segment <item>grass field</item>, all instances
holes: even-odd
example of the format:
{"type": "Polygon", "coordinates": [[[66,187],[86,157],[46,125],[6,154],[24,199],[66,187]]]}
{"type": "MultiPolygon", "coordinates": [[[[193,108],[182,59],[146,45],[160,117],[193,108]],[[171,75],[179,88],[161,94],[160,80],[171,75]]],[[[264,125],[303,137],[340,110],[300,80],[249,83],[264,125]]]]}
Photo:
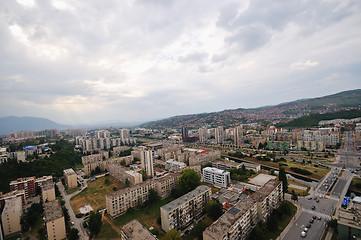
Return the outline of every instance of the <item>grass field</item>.
{"type": "Polygon", "coordinates": [[[170,197],[169,198],[163,199],[144,209],[139,210],[135,210],[126,213],[113,220],[112,220],[115,226],[119,226],[119,230],[121,225],[124,225],[134,219],[136,219],[142,224],[148,228],[153,227],[158,230],[159,233],[158,238],[162,237],[164,235],[162,231],[161,227],[157,222],[157,220],[160,216],[160,207],[172,201],[174,199],[170,197]]]}
{"type": "Polygon", "coordinates": [[[351,186],[350,184],[349,190],[352,191],[356,192],[361,193],[361,178],[357,177],[353,177],[352,181],[351,182],[351,186]]]}
{"type": "Polygon", "coordinates": [[[116,239],[120,239],[120,237],[117,231],[105,220],[104,219],[101,227],[101,231],[98,234],[94,239],[97,240],[116,239]]]}
{"type": "Polygon", "coordinates": [[[291,193],[293,189],[297,195],[300,196],[306,196],[310,194],[308,193],[310,189],[310,187],[294,181],[288,180],[288,184],[290,185],[291,184],[303,187],[306,187],[307,189],[306,191],[295,188],[292,188],[288,186],[288,193],[291,193]]]}
{"type": "Polygon", "coordinates": [[[122,184],[112,177],[110,176],[106,176],[95,180],[96,181],[88,181],[88,187],[80,193],[71,199],[70,203],[75,213],[80,213],[79,208],[85,205],[91,205],[94,210],[101,209],[106,207],[106,202],[105,196],[110,193],[115,191],[112,189],[115,188],[118,190],[124,188],[124,184],[122,184]],[[109,183],[105,184],[105,179],[108,179],[109,183]]]}

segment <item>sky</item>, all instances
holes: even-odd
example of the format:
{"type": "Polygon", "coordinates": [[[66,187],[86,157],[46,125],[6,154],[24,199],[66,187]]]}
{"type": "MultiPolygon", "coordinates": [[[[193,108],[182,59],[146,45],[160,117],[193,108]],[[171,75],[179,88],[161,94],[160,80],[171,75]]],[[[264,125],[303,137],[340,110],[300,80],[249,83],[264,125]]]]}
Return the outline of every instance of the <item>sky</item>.
{"type": "Polygon", "coordinates": [[[142,122],[183,114],[210,112],[236,108],[248,108],[272,105],[304,98],[318,97],[348,90],[361,88],[361,0],[312,0],[308,1],[296,0],[273,1],[263,0],[242,1],[190,0],[103,0],[72,1],[68,0],[12,0],[0,2],[0,117],[11,116],[25,116],[44,117],[63,124],[87,124],[109,122],[142,122]]]}

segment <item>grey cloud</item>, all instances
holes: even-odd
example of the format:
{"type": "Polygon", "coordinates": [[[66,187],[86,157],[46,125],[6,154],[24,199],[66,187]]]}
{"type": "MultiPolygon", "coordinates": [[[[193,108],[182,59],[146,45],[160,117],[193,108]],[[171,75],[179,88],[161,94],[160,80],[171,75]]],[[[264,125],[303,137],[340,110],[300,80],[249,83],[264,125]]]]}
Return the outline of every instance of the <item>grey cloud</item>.
{"type": "Polygon", "coordinates": [[[185,56],[182,56],[178,57],[178,61],[182,63],[191,62],[200,62],[204,60],[204,59],[208,57],[208,54],[203,52],[202,53],[198,52],[190,54],[189,54],[185,56]]]}
{"type": "Polygon", "coordinates": [[[241,28],[232,35],[231,36],[226,38],[225,40],[226,44],[234,44],[239,45],[242,49],[244,51],[251,51],[266,44],[270,39],[271,38],[271,34],[264,27],[260,26],[251,26],[249,27],[245,27],[241,28]]]}

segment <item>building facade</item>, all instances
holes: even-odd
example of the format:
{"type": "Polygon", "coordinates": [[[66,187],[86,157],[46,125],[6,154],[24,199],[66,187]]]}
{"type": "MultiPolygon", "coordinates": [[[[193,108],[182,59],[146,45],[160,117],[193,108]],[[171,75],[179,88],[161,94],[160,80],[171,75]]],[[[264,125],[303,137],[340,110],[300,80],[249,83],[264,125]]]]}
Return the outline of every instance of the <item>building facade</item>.
{"type": "Polygon", "coordinates": [[[190,225],[195,220],[200,218],[203,214],[204,208],[206,204],[210,199],[211,193],[211,188],[201,185],[194,190],[169,203],[165,205],[160,208],[161,213],[161,217],[162,229],[167,232],[172,229],[181,230],[190,225]]]}
{"type": "Polygon", "coordinates": [[[9,236],[14,235],[21,232],[21,224],[22,206],[22,202],[21,197],[17,197],[15,198],[6,199],[5,201],[5,205],[3,210],[1,216],[2,225],[5,237],[9,236]]]}
{"type": "Polygon", "coordinates": [[[43,202],[45,202],[54,201],[56,198],[55,194],[55,190],[54,183],[53,182],[49,182],[44,184],[43,184],[41,188],[42,192],[42,196],[43,202]]]}
{"type": "Polygon", "coordinates": [[[10,191],[20,190],[24,190],[26,198],[31,197],[29,196],[34,196],[36,192],[36,188],[35,183],[36,178],[34,177],[27,177],[25,178],[18,178],[17,180],[13,181],[10,182],[10,191]]]}
{"type": "Polygon", "coordinates": [[[225,170],[221,170],[217,168],[211,167],[204,167],[202,171],[203,182],[207,183],[220,187],[227,187],[230,183],[230,172],[229,172],[225,170]]]}
{"type": "Polygon", "coordinates": [[[152,151],[150,150],[142,150],[141,153],[140,157],[141,163],[142,168],[146,171],[147,176],[154,176],[154,167],[152,151]]]}
{"type": "Polygon", "coordinates": [[[47,236],[48,240],[57,240],[66,239],[66,235],[65,222],[62,209],[58,201],[56,199],[55,201],[45,202],[44,205],[44,215],[47,234],[47,236]]]}
{"type": "Polygon", "coordinates": [[[71,169],[67,169],[63,170],[65,181],[65,182],[67,189],[69,189],[76,188],[77,186],[77,176],[74,170],[70,168],[71,169]]]}

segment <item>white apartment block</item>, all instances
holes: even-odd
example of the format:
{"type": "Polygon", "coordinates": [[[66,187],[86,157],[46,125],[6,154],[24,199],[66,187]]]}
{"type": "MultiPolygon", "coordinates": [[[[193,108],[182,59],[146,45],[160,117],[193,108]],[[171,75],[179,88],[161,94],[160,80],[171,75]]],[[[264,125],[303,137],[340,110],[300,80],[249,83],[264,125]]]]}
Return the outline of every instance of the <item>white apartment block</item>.
{"type": "Polygon", "coordinates": [[[223,170],[228,170],[231,168],[242,168],[243,164],[247,170],[253,170],[254,172],[258,172],[261,170],[261,166],[259,164],[247,163],[246,162],[240,163],[235,162],[226,160],[222,160],[224,161],[216,161],[212,162],[212,167],[214,167],[223,170]]]}
{"type": "Polygon", "coordinates": [[[208,139],[208,129],[204,127],[200,128],[199,127],[198,133],[199,131],[199,142],[204,143],[206,143],[208,139]]]}
{"type": "Polygon", "coordinates": [[[183,162],[174,161],[173,159],[169,159],[171,160],[167,160],[165,164],[165,169],[169,171],[177,171],[185,168],[186,167],[188,166],[183,162]]]}
{"type": "Polygon", "coordinates": [[[246,239],[248,235],[257,222],[257,204],[253,199],[247,198],[249,199],[244,199],[239,202],[233,207],[225,213],[217,220],[211,225],[203,232],[203,240],[222,240],[237,239],[241,240],[246,239]]]}
{"type": "Polygon", "coordinates": [[[211,167],[204,167],[202,171],[203,178],[203,182],[207,183],[220,187],[227,187],[230,183],[230,172],[211,167]]]}
{"type": "Polygon", "coordinates": [[[169,203],[165,205],[160,208],[161,213],[161,217],[162,229],[167,232],[172,229],[181,230],[188,226],[198,219],[203,215],[204,208],[206,204],[210,199],[211,193],[211,188],[204,185],[200,185],[194,190],[169,203]]]}
{"type": "Polygon", "coordinates": [[[279,207],[279,206],[283,200],[283,193],[282,182],[279,181],[275,179],[271,179],[262,187],[251,196],[251,198],[257,202],[257,208],[258,220],[261,221],[266,221],[266,220],[273,210],[279,207]]]}

